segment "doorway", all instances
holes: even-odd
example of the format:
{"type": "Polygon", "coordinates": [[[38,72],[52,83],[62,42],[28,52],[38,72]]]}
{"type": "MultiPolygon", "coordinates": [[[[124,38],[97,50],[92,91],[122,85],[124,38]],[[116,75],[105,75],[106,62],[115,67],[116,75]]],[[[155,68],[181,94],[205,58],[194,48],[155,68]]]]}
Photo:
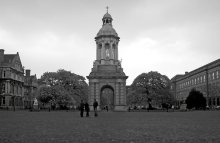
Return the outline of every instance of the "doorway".
{"type": "Polygon", "coordinates": [[[100,98],[101,96],[100,105],[101,110],[106,110],[106,106],[108,109],[109,110],[113,110],[114,108],[114,91],[112,87],[110,86],[104,86],[101,90],[101,94],[100,98]]]}

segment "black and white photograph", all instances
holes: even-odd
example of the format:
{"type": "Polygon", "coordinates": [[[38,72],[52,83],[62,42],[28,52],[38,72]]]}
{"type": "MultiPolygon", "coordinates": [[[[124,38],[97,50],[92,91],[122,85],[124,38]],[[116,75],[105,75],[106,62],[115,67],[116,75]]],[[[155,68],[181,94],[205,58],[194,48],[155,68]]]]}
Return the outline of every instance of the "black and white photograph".
{"type": "Polygon", "coordinates": [[[220,143],[220,0],[215,0],[0,0],[0,143],[220,143]]]}

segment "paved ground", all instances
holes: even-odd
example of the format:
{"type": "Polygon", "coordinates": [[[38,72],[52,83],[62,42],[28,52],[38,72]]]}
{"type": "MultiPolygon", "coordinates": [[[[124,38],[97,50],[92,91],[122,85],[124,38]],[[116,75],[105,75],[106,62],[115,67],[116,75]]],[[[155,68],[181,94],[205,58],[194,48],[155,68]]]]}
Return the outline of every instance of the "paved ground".
{"type": "Polygon", "coordinates": [[[78,142],[101,143],[161,143],[165,142],[170,143],[220,143],[220,111],[204,111],[182,112],[109,112],[101,112],[97,118],[93,117],[85,118],[79,118],[79,112],[39,112],[17,111],[16,112],[10,111],[0,111],[0,143],[71,143],[78,142]]]}

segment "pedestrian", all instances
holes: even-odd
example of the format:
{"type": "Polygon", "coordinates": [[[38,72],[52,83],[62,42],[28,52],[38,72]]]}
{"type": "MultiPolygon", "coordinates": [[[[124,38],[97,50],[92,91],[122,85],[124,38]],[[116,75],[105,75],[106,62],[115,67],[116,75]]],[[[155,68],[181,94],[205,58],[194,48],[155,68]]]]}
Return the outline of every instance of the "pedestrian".
{"type": "Polygon", "coordinates": [[[85,105],[86,117],[89,117],[89,114],[90,110],[88,102],[86,102],[85,105]]]}
{"type": "Polygon", "coordinates": [[[81,101],[79,109],[80,107],[80,116],[83,117],[84,108],[84,104],[82,99],[81,101]]]}
{"type": "Polygon", "coordinates": [[[95,98],[93,105],[94,111],[94,116],[97,117],[98,116],[97,111],[98,103],[95,98]]]}
{"type": "Polygon", "coordinates": [[[106,105],[106,110],[108,113],[108,105],[106,105]]]}

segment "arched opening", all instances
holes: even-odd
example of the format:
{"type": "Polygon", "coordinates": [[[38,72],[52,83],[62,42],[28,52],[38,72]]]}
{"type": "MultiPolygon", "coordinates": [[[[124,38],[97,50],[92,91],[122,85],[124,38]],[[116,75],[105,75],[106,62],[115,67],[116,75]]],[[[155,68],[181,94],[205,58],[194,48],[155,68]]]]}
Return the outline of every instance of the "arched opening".
{"type": "Polygon", "coordinates": [[[105,45],[105,55],[106,59],[109,59],[110,57],[110,45],[111,44],[107,43],[105,45]]]}
{"type": "Polygon", "coordinates": [[[113,110],[114,108],[114,90],[111,86],[107,85],[105,87],[104,85],[101,89],[100,102],[100,106],[101,110],[107,109],[105,108],[108,107],[108,110],[113,110]]]}
{"type": "Polygon", "coordinates": [[[102,44],[100,43],[99,42],[98,47],[97,53],[98,52],[97,54],[97,58],[100,59],[102,58],[102,52],[101,54],[102,44]]]}

